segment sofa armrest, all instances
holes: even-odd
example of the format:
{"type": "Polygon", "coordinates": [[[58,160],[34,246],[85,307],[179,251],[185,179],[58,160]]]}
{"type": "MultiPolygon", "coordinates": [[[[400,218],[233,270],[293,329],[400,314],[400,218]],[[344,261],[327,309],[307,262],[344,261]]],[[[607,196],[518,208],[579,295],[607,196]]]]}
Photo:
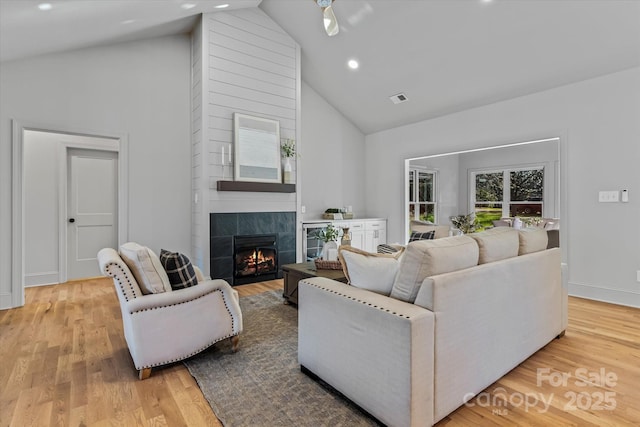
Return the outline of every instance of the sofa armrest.
{"type": "Polygon", "coordinates": [[[299,336],[298,353],[299,363],[387,425],[401,426],[418,425],[431,425],[433,421],[433,367],[434,317],[433,313],[421,307],[328,279],[320,277],[300,280],[298,287],[298,298],[299,336]]]}
{"type": "Polygon", "coordinates": [[[163,293],[145,295],[126,302],[125,306],[127,311],[131,313],[187,303],[196,299],[200,298],[213,291],[220,290],[226,300],[232,299],[233,289],[226,281],[219,279],[201,282],[195,286],[163,293]]]}

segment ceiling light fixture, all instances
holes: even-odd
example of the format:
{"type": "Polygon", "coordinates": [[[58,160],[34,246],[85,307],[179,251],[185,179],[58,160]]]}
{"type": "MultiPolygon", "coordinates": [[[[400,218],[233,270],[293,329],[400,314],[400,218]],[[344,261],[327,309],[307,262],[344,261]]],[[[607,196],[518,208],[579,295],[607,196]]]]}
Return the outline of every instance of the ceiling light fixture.
{"type": "Polygon", "coordinates": [[[136,21],[133,19],[129,19],[127,20],[121,21],[121,24],[124,25],[128,25],[133,23],[136,21]]]}
{"type": "Polygon", "coordinates": [[[47,11],[52,9],[52,4],[50,3],[42,3],[38,5],[38,8],[43,11],[47,11]]]}
{"type": "Polygon", "coordinates": [[[354,70],[359,68],[359,64],[357,60],[353,59],[350,59],[347,64],[349,68],[353,69],[354,70]]]}
{"type": "Polygon", "coordinates": [[[332,9],[332,4],[334,0],[314,0],[317,4],[317,5],[321,7],[323,15],[323,19],[324,27],[326,32],[328,36],[333,36],[339,33],[339,27],[334,13],[332,9]]]}
{"type": "Polygon", "coordinates": [[[229,4],[221,4],[214,7],[217,9],[223,9],[229,7],[229,4]]]}
{"type": "Polygon", "coordinates": [[[186,10],[192,9],[192,8],[196,7],[196,4],[194,3],[183,3],[182,5],[181,3],[181,8],[182,8],[186,10]]]}

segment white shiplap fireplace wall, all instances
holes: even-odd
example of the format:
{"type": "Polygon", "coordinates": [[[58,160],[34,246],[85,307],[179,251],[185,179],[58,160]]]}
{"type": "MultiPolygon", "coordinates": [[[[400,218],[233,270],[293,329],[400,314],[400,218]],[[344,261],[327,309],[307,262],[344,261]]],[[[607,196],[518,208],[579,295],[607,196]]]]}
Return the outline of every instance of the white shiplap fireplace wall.
{"type": "Polygon", "coordinates": [[[192,175],[193,181],[192,216],[192,254],[197,264],[209,272],[209,213],[299,211],[300,178],[295,161],[293,165],[298,188],[296,193],[223,192],[216,191],[217,180],[233,180],[233,157],[228,161],[229,148],[233,149],[233,112],[280,121],[281,138],[292,138],[296,140],[297,150],[300,151],[300,97],[301,89],[299,45],[258,7],[205,14],[192,33],[192,148],[193,160],[192,175]],[[225,165],[222,156],[223,146],[225,153],[225,165]]]}

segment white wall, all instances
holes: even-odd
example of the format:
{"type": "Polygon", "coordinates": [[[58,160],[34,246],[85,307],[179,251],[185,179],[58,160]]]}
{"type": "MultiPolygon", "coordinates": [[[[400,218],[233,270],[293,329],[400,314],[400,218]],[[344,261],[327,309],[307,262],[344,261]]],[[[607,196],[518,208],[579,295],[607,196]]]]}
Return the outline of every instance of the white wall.
{"type": "Polygon", "coordinates": [[[26,131],[24,138],[24,149],[23,154],[24,162],[24,254],[25,285],[32,285],[58,282],[59,269],[58,260],[59,240],[58,229],[59,225],[58,210],[58,147],[57,143],[50,134],[40,132],[26,131]]]}
{"type": "Polygon", "coordinates": [[[560,212],[562,226],[568,232],[568,242],[560,242],[568,249],[569,281],[572,294],[640,307],[640,283],[636,283],[636,271],[640,269],[640,171],[637,165],[640,153],[640,67],[605,76],[423,122],[381,132],[367,136],[367,204],[370,214],[389,218],[389,241],[399,240],[402,231],[403,197],[397,190],[403,179],[403,162],[405,158],[556,136],[561,136],[566,144],[566,157],[567,200],[567,212],[560,212]],[[598,190],[617,190],[629,188],[630,203],[598,204],[598,190]]]}
{"type": "Polygon", "coordinates": [[[191,248],[190,229],[191,172],[190,167],[190,44],[188,35],[178,35],[43,56],[0,64],[0,208],[0,307],[6,307],[6,301],[10,301],[11,283],[11,118],[61,129],[83,130],[88,133],[129,135],[129,237],[158,251],[161,247],[189,253],[191,248]]]}
{"type": "Polygon", "coordinates": [[[301,152],[300,163],[302,187],[301,202],[306,208],[304,219],[319,219],[326,208],[341,208],[351,205],[356,217],[366,217],[368,213],[365,204],[365,142],[365,137],[358,129],[308,85],[303,82],[302,89],[302,138],[304,143],[301,152]]]}

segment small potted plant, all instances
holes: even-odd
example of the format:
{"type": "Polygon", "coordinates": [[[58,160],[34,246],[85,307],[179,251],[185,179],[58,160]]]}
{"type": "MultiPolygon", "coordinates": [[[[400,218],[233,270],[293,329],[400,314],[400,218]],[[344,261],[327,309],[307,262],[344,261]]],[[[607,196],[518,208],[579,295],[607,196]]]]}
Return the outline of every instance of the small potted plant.
{"type": "Polygon", "coordinates": [[[455,228],[459,230],[464,234],[472,233],[478,231],[479,224],[475,215],[475,211],[466,215],[459,215],[450,217],[451,222],[455,228]]]}
{"type": "Polygon", "coordinates": [[[283,183],[293,183],[292,170],[290,159],[295,156],[295,139],[283,139],[282,141],[281,148],[282,156],[285,160],[284,166],[283,183]]]}
{"type": "Polygon", "coordinates": [[[328,226],[318,231],[318,236],[324,243],[322,254],[322,260],[333,261],[337,260],[337,249],[338,247],[336,242],[339,237],[339,229],[335,227],[331,223],[328,226]]]}

